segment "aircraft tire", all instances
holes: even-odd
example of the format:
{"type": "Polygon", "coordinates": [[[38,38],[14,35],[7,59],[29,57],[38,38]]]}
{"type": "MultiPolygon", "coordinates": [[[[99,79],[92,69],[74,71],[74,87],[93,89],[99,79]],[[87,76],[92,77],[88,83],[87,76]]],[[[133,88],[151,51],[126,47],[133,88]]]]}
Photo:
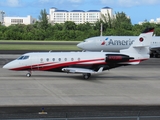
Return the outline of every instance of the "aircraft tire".
{"type": "Polygon", "coordinates": [[[31,73],[27,73],[26,75],[27,77],[31,77],[31,73]]]}
{"type": "Polygon", "coordinates": [[[150,58],[153,58],[154,56],[154,54],[152,52],[150,55],[150,58]]]}
{"type": "Polygon", "coordinates": [[[91,75],[90,73],[86,73],[88,74],[83,74],[83,78],[85,79],[89,79],[91,75]]]}
{"type": "Polygon", "coordinates": [[[160,58],[160,54],[156,54],[155,57],[156,58],[160,58]]]}

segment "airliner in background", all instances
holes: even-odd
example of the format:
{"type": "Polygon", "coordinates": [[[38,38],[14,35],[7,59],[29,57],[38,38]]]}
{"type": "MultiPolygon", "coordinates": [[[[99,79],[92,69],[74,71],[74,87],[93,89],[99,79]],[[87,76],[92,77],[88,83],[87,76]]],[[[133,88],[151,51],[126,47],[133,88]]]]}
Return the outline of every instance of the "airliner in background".
{"type": "Polygon", "coordinates": [[[142,61],[149,59],[149,48],[151,41],[152,36],[154,29],[150,28],[151,29],[147,29],[138,36],[130,47],[127,49],[120,50],[120,52],[39,52],[27,53],[14,60],[3,66],[3,68],[11,70],[20,71],[28,71],[26,75],[26,76],[30,77],[32,72],[33,71],[37,70],[38,71],[47,71],[58,72],[75,73],[82,74],[84,79],[88,79],[91,75],[92,74],[99,73],[105,70],[107,70],[118,67],[128,65],[133,65],[138,64],[142,61]]]}
{"type": "MultiPolygon", "coordinates": [[[[93,37],[86,39],[82,42],[81,42],[76,46],[83,50],[88,51],[96,51],[113,52],[117,52],[123,49],[125,49],[129,48],[129,47],[134,41],[138,36],[96,36],[98,37],[93,37]]],[[[151,41],[150,50],[150,57],[153,57],[160,58],[160,37],[154,36],[153,36],[151,41]]]]}

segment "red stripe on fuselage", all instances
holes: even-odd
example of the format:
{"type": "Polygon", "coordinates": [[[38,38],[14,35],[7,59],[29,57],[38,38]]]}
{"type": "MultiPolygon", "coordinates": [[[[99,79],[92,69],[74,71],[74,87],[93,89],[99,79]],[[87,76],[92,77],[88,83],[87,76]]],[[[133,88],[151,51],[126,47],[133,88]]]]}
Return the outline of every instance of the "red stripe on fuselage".
{"type": "Polygon", "coordinates": [[[87,60],[74,61],[68,62],[62,62],[64,63],[58,62],[52,62],[40,64],[37,64],[28,66],[24,66],[10,69],[11,70],[21,71],[22,70],[41,70],[45,71],[56,68],[60,67],[64,67],[73,65],[80,64],[80,62],[82,66],[83,62],[91,62],[98,61],[96,62],[100,61],[100,63],[93,63],[83,64],[86,65],[101,64],[105,64],[107,63],[101,61],[106,59],[102,58],[99,58],[101,59],[87,60]]]}

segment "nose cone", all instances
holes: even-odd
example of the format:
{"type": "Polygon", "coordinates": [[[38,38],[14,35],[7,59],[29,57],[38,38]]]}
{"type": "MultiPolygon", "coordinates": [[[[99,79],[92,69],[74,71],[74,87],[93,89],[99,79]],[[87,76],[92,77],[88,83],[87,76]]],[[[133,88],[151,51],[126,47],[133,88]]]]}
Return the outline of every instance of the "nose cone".
{"type": "Polygon", "coordinates": [[[5,69],[10,69],[12,67],[8,64],[10,63],[6,64],[2,67],[5,69]]]}
{"type": "Polygon", "coordinates": [[[81,49],[85,49],[83,47],[83,42],[79,42],[81,43],[77,44],[77,47],[81,49]]]}
{"type": "Polygon", "coordinates": [[[78,47],[83,50],[89,51],[92,50],[93,44],[90,43],[92,42],[87,42],[89,41],[85,42],[82,42],[78,44],[77,43],[77,47],[78,47]]]}
{"type": "Polygon", "coordinates": [[[4,65],[3,68],[6,69],[12,70],[13,69],[18,65],[16,61],[14,60],[4,65]]]}

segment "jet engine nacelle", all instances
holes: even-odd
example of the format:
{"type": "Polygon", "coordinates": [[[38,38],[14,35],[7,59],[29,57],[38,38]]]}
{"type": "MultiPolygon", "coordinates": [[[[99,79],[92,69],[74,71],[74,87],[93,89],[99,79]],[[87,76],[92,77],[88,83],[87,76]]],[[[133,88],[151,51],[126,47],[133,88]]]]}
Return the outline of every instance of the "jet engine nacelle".
{"type": "Polygon", "coordinates": [[[126,62],[130,60],[130,59],[134,59],[134,58],[127,55],[119,54],[106,54],[106,60],[104,61],[112,63],[122,62],[126,62]]]}

